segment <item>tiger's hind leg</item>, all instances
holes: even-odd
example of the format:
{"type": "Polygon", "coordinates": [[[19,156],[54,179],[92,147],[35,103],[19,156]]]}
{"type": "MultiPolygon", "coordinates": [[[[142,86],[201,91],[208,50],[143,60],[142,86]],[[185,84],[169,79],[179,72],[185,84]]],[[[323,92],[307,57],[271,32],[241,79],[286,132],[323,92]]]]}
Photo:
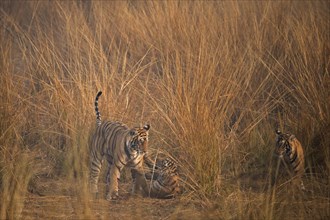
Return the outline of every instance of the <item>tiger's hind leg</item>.
{"type": "Polygon", "coordinates": [[[106,199],[109,200],[108,197],[110,190],[110,183],[111,179],[110,174],[110,169],[111,167],[110,166],[112,165],[108,164],[106,179],[106,199]]]}
{"type": "Polygon", "coordinates": [[[98,154],[95,154],[91,159],[90,183],[90,192],[95,195],[96,200],[98,197],[98,185],[97,187],[100,172],[102,165],[102,156],[98,154]]]}

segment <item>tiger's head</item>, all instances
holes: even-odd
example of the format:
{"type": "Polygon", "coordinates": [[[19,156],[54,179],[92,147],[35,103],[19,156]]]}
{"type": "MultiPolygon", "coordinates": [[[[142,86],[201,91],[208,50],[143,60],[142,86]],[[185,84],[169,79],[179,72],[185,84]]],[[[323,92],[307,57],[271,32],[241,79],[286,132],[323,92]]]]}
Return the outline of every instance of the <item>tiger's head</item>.
{"type": "Polygon", "coordinates": [[[287,133],[282,133],[281,131],[277,130],[276,131],[276,135],[277,133],[276,140],[276,144],[275,153],[281,158],[285,157],[286,155],[290,155],[292,151],[292,147],[290,144],[290,143],[295,137],[294,135],[287,133]]]}
{"type": "Polygon", "coordinates": [[[170,159],[169,158],[165,158],[161,163],[160,167],[161,171],[165,174],[166,173],[168,175],[176,174],[177,170],[177,166],[175,162],[174,162],[170,159]]]}
{"type": "Polygon", "coordinates": [[[130,148],[140,154],[141,153],[146,153],[148,149],[148,132],[150,128],[150,126],[151,125],[147,124],[142,127],[140,127],[134,128],[130,130],[129,134],[131,137],[130,148]]]}

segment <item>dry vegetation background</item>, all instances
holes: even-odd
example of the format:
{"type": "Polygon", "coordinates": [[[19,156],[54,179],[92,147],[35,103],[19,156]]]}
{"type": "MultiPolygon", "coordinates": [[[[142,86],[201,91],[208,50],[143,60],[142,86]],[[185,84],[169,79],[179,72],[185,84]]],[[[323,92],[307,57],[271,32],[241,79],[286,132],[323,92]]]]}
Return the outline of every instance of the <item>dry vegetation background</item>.
{"type": "MultiPolygon", "coordinates": [[[[156,1],[92,1],[0,1],[0,36],[0,179],[0,219],[33,218],[90,219],[146,217],[150,219],[202,219],[326,219],[330,214],[330,194],[329,185],[330,157],[329,54],[330,6],[328,1],[285,1],[281,2],[259,1],[156,1]],[[160,201],[156,199],[127,197],[116,203],[111,203],[104,200],[93,201],[88,192],[88,141],[95,125],[94,98],[99,89],[104,92],[99,105],[103,119],[121,120],[130,126],[151,123],[150,147],[154,156],[158,151],[171,156],[180,164],[182,195],[173,200],[160,201]],[[306,158],[306,173],[304,180],[308,192],[294,194],[287,182],[270,187],[273,167],[274,131],[277,127],[295,134],[303,144],[306,158]]],[[[123,195],[127,195],[130,180],[129,175],[124,175],[121,183],[123,195]]]]}

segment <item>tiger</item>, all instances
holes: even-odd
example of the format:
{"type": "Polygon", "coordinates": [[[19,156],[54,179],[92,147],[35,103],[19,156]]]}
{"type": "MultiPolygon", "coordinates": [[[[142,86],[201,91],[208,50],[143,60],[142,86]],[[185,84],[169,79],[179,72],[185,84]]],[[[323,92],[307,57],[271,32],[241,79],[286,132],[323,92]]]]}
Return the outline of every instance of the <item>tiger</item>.
{"type": "Polygon", "coordinates": [[[288,168],[290,174],[293,178],[293,181],[294,185],[299,186],[300,183],[300,189],[305,190],[305,187],[302,181],[302,176],[304,175],[305,169],[304,167],[305,163],[304,152],[301,144],[298,140],[293,134],[287,133],[283,133],[277,129],[276,132],[276,144],[275,153],[284,163],[288,168]]]}
{"type": "Polygon", "coordinates": [[[179,176],[177,170],[177,165],[170,158],[166,158],[160,162],[156,165],[157,169],[153,171],[155,172],[146,173],[145,176],[147,180],[151,180],[149,184],[145,181],[142,182],[141,185],[144,195],[152,198],[167,199],[174,197],[180,193],[179,182],[179,176]]]}
{"type": "Polygon", "coordinates": [[[96,96],[95,100],[96,122],[96,129],[94,135],[92,136],[90,148],[90,184],[91,192],[98,198],[98,189],[97,185],[104,156],[108,163],[108,167],[106,181],[106,200],[114,200],[119,198],[118,191],[118,181],[120,178],[120,174],[123,168],[127,167],[131,168],[133,180],[132,194],[137,193],[136,189],[140,188],[141,180],[137,180],[137,178],[142,178],[142,175],[133,175],[133,172],[139,174],[143,173],[142,164],[145,163],[150,167],[154,164],[148,156],[148,132],[150,128],[150,124],[146,124],[142,127],[129,128],[121,122],[115,121],[106,121],[102,122],[100,113],[98,107],[98,98],[102,95],[102,91],[99,91],[96,96]]]}

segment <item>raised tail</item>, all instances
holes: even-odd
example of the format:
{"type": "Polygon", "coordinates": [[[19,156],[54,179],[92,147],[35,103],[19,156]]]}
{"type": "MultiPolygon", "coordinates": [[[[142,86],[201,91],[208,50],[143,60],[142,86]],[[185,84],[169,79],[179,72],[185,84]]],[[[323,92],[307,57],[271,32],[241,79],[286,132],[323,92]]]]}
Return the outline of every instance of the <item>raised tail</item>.
{"type": "Polygon", "coordinates": [[[101,124],[101,115],[98,108],[98,100],[101,95],[102,95],[102,91],[99,91],[96,96],[95,100],[95,104],[96,118],[96,122],[97,126],[100,126],[101,124]]]}

